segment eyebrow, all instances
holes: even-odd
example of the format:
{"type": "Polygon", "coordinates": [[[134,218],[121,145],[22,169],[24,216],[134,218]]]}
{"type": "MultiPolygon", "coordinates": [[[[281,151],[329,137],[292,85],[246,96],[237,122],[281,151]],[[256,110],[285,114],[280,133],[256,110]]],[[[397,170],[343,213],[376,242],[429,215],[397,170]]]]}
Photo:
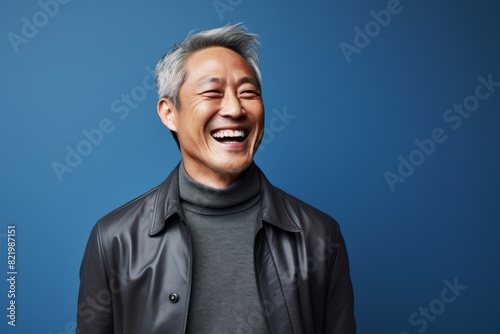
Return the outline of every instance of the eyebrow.
{"type": "MultiPolygon", "coordinates": [[[[225,79],[224,79],[217,77],[207,77],[199,82],[197,86],[197,87],[201,87],[206,84],[211,83],[225,83],[225,79]]],[[[258,82],[259,81],[252,77],[243,77],[238,81],[238,85],[243,85],[241,84],[249,83],[255,85],[255,86],[260,88],[260,86],[258,82]]]]}
{"type": "Polygon", "coordinates": [[[260,89],[260,86],[258,82],[259,81],[252,77],[242,77],[238,82],[239,85],[246,83],[249,83],[254,85],[260,89]]]}
{"type": "Polygon", "coordinates": [[[200,81],[197,85],[198,88],[204,86],[205,84],[212,83],[220,83],[226,81],[218,77],[207,77],[200,81]]]}

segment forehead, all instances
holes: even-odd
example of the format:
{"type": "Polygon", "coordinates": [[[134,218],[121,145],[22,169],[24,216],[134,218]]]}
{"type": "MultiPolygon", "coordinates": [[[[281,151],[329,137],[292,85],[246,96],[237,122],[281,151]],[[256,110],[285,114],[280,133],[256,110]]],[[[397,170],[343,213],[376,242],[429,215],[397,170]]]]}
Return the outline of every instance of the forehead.
{"type": "Polygon", "coordinates": [[[228,48],[215,46],[202,49],[195,52],[188,57],[185,68],[189,79],[200,80],[208,76],[217,76],[230,74],[250,76],[256,78],[255,74],[252,68],[242,56],[236,52],[228,48]]]}

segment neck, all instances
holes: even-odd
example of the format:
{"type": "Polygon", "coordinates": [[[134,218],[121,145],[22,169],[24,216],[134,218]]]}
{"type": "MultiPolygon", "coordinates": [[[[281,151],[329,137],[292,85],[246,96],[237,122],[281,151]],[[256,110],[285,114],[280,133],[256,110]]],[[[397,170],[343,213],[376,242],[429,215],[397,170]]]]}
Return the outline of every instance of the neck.
{"type": "Polygon", "coordinates": [[[240,210],[240,205],[244,203],[248,204],[250,199],[255,200],[260,191],[260,184],[257,169],[255,165],[250,165],[232,184],[227,187],[222,189],[208,186],[204,184],[200,183],[189,176],[182,163],[179,169],[179,184],[180,196],[183,201],[202,207],[206,210],[211,210],[220,209],[229,210],[230,208],[240,210]]]}
{"type": "Polygon", "coordinates": [[[190,164],[183,160],[183,163],[185,170],[190,177],[197,182],[212,188],[221,189],[227,188],[251,165],[253,161],[251,161],[246,165],[244,167],[237,170],[225,171],[226,170],[209,169],[200,173],[199,171],[190,164]]]}

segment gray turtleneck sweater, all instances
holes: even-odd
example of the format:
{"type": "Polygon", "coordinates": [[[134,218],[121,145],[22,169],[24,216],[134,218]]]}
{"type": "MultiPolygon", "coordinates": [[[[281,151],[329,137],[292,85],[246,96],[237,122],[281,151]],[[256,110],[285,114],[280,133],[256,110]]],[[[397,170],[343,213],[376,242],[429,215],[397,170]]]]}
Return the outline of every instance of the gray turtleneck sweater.
{"type": "Polygon", "coordinates": [[[193,257],[192,280],[187,333],[265,333],[266,329],[259,300],[253,258],[253,245],[260,205],[260,185],[256,167],[253,163],[249,168],[238,177],[229,187],[222,189],[211,188],[195,181],[186,173],[183,164],[179,170],[179,181],[181,205],[192,239],[193,257]]]}

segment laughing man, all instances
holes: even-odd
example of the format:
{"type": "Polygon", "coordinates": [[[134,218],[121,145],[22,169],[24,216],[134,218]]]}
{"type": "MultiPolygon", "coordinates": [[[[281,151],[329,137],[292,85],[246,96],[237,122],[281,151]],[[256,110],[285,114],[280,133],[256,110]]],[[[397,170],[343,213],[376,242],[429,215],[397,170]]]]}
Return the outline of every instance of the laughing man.
{"type": "Polygon", "coordinates": [[[159,62],[156,68],[156,80],[159,97],[157,109],[162,122],[173,133],[183,159],[162,184],[112,212],[97,222],[91,233],[81,266],[77,333],[91,334],[112,333],[134,334],[187,333],[334,333],[345,334],[356,333],[353,309],[353,293],[345,244],[336,220],[271,185],[252,160],[264,134],[264,107],[261,95],[261,80],[257,53],[258,39],[241,25],[237,24],[189,35],[185,40],[171,49],[159,62]]]}

